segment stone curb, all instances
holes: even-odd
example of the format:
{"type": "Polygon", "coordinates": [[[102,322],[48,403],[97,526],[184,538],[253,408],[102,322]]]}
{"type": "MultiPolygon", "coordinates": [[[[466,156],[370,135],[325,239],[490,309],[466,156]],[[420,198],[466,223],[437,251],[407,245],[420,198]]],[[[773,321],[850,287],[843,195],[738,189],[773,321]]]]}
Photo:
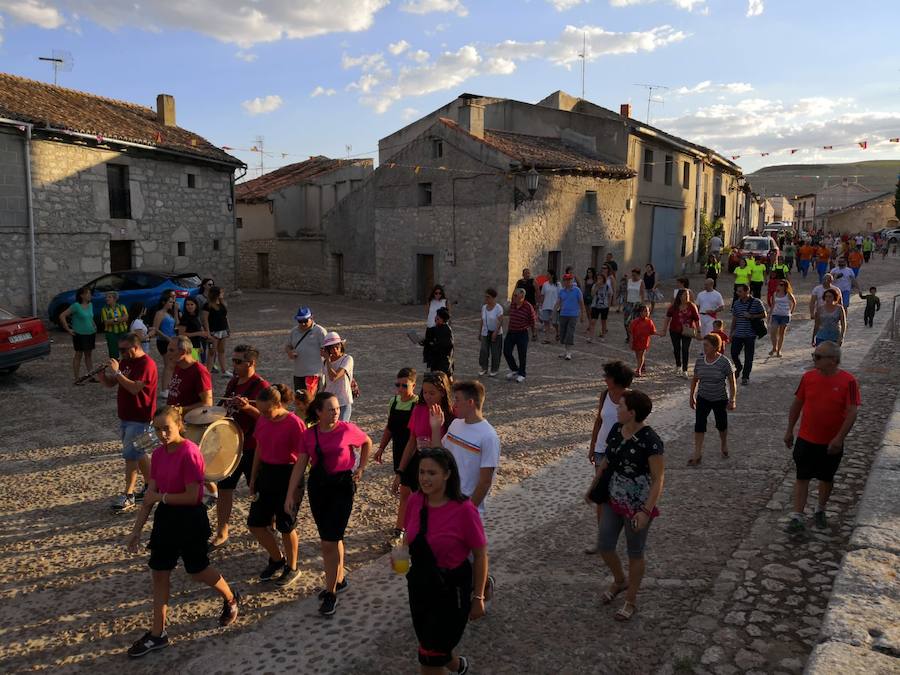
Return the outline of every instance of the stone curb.
{"type": "Polygon", "coordinates": [[[855,528],[835,582],[819,638],[819,644],[811,654],[804,672],[809,675],[823,675],[837,672],[896,673],[900,670],[900,625],[897,621],[900,611],[900,509],[895,496],[900,493],[900,399],[886,425],[885,437],[873,463],[859,507],[855,528]]]}

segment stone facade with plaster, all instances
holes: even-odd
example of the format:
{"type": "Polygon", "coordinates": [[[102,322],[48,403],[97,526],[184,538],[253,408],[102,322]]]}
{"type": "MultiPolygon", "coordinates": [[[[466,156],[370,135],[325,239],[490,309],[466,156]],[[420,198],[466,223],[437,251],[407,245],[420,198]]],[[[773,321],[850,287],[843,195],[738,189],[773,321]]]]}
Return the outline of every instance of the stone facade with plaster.
{"type": "MultiPolygon", "coordinates": [[[[229,207],[232,172],[222,169],[49,140],[33,140],[31,148],[32,182],[35,235],[38,308],[40,313],[54,295],[110,271],[110,242],[131,241],[131,267],[176,272],[192,272],[213,278],[225,287],[234,287],[235,252],[234,219],[229,207]],[[107,163],[128,166],[131,219],[111,218],[107,168],[107,163]],[[188,187],[188,173],[192,175],[193,187],[188,187]]],[[[10,257],[0,284],[0,303],[17,311],[29,311],[28,228],[21,222],[8,232],[4,216],[3,235],[10,245],[4,247],[3,258],[10,257]]],[[[20,197],[6,198],[24,201],[24,181],[20,197]]],[[[24,176],[24,163],[19,170],[24,176]]]]}

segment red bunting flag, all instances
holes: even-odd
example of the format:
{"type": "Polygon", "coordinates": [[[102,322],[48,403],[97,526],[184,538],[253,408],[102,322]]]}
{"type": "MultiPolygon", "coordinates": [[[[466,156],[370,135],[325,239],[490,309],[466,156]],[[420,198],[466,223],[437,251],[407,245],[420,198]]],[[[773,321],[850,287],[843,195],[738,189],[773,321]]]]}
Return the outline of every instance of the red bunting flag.
{"type": "Polygon", "coordinates": [[[832,150],[833,148],[833,146],[831,145],[826,145],[828,146],[823,146],[823,149],[826,150],[832,150]]]}
{"type": "Polygon", "coordinates": [[[226,150],[232,150],[233,148],[229,146],[221,146],[221,149],[226,150]]]}
{"type": "Polygon", "coordinates": [[[799,149],[791,149],[790,152],[791,156],[792,155],[798,152],[799,149]]]}
{"type": "Polygon", "coordinates": [[[252,152],[259,152],[257,146],[252,146],[250,150],[252,152]]]}
{"type": "Polygon", "coordinates": [[[859,142],[858,144],[861,149],[867,149],[867,140],[865,141],[859,142]]]}
{"type": "Polygon", "coordinates": [[[762,157],[765,157],[769,155],[771,153],[767,152],[762,152],[764,153],[760,153],[762,157]]]}
{"type": "Polygon", "coordinates": [[[98,134],[96,137],[96,140],[100,143],[102,143],[104,140],[103,136],[98,134]]]}
{"type": "Polygon", "coordinates": [[[742,156],[740,155],[733,155],[732,157],[731,155],[731,160],[733,160],[733,161],[738,159],[742,156]]]}
{"type": "Polygon", "coordinates": [[[161,143],[162,141],[162,136],[161,132],[156,132],[155,139],[156,143],[161,143]]]}

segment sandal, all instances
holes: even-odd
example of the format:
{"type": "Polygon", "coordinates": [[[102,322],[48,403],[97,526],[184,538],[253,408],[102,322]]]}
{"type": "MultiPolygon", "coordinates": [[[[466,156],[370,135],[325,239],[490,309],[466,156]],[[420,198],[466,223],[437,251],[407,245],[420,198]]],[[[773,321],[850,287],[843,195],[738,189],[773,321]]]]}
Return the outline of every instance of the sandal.
{"type": "Polygon", "coordinates": [[[602,604],[607,605],[611,603],[618,595],[627,590],[628,586],[627,581],[623,586],[615,583],[606,591],[601,596],[602,604]]]}
{"type": "Polygon", "coordinates": [[[696,466],[701,464],[702,459],[702,455],[699,457],[692,457],[687,461],[687,465],[690,466],[696,466]]]}
{"type": "Polygon", "coordinates": [[[729,456],[729,452],[728,450],[724,450],[720,452],[723,458],[728,458],[729,456]]]}
{"type": "Polygon", "coordinates": [[[633,616],[636,611],[636,606],[631,603],[626,601],[620,609],[614,614],[614,619],[621,622],[629,621],[633,616]]]}

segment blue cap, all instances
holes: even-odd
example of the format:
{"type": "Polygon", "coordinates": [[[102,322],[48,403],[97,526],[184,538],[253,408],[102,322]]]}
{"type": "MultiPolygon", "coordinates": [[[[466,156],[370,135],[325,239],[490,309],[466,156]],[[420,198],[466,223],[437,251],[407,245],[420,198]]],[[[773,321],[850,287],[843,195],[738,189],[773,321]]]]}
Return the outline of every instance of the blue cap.
{"type": "Polygon", "coordinates": [[[297,311],[295,316],[295,320],[300,321],[306,320],[312,318],[312,313],[309,307],[305,306],[301,306],[297,311]]]}

